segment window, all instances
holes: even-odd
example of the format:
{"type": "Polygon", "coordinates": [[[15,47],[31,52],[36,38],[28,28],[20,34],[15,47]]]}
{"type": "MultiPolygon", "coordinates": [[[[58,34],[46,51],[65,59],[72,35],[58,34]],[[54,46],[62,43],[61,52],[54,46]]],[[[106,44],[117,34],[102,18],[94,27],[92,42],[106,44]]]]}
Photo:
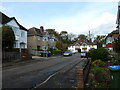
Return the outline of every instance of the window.
{"type": "Polygon", "coordinates": [[[17,48],[18,48],[19,44],[17,39],[15,42],[15,43],[14,47],[17,48]]]}
{"type": "Polygon", "coordinates": [[[43,41],[48,41],[48,37],[43,37],[43,41]]]}
{"type": "Polygon", "coordinates": [[[24,37],[25,36],[25,32],[21,31],[21,37],[24,37]]]}
{"type": "Polygon", "coordinates": [[[40,40],[40,36],[38,36],[38,40],[40,40]]]}

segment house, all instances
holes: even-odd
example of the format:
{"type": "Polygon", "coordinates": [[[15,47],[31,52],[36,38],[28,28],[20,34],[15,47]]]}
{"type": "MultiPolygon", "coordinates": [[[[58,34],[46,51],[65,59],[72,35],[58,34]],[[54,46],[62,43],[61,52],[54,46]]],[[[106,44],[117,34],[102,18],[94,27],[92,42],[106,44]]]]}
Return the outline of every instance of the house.
{"type": "Polygon", "coordinates": [[[55,49],[56,47],[56,42],[54,37],[49,35],[49,33],[45,30],[44,29],[43,25],[42,27],[41,25],[40,29],[33,27],[29,29],[28,34],[28,49],[30,54],[37,55],[41,55],[39,54],[45,51],[47,51],[51,48],[55,49]]]}
{"type": "MultiPolygon", "coordinates": [[[[49,35],[49,48],[53,49],[57,49],[56,46],[56,41],[58,41],[54,34],[48,33],[49,35]]],[[[47,30],[46,29],[46,31],[47,31],[47,30]]]]}
{"type": "Polygon", "coordinates": [[[69,50],[75,53],[75,52],[79,52],[79,49],[82,53],[84,51],[88,52],[89,50],[93,48],[97,49],[97,45],[91,45],[90,43],[81,41],[81,40],[78,41],[68,47],[68,51],[69,50]]]}
{"type": "Polygon", "coordinates": [[[116,22],[118,30],[119,30],[119,35],[120,33],[120,0],[118,3],[118,7],[117,18],[116,22]]]}
{"type": "Polygon", "coordinates": [[[113,41],[118,38],[119,34],[119,30],[113,30],[112,32],[107,35],[106,40],[106,48],[109,50],[113,50],[113,41]]]}
{"type": "Polygon", "coordinates": [[[28,30],[26,28],[19,24],[15,17],[11,17],[11,18],[7,16],[1,12],[0,13],[1,17],[0,18],[1,22],[0,20],[0,27],[2,27],[4,25],[12,27],[13,32],[14,30],[15,37],[15,41],[14,48],[18,48],[18,49],[22,48],[26,49],[27,47],[27,32],[28,30]]]}
{"type": "Polygon", "coordinates": [[[40,29],[33,27],[29,29],[28,32],[28,49],[30,54],[36,55],[39,53],[36,51],[41,51],[42,49],[42,43],[43,35],[43,31],[40,29]]]}

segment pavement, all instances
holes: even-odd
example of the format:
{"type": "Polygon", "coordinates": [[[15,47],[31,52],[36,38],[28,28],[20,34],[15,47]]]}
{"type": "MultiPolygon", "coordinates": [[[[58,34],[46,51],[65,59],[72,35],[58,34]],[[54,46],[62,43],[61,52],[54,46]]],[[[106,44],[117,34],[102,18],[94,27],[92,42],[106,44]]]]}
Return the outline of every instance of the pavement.
{"type": "Polygon", "coordinates": [[[49,59],[54,58],[61,57],[61,54],[60,56],[56,56],[46,57],[35,56],[31,56],[33,57],[31,58],[36,60],[37,59],[41,60],[39,59],[49,59]]]}
{"type": "Polygon", "coordinates": [[[36,56],[32,56],[32,59],[26,60],[16,60],[12,62],[10,62],[2,63],[2,67],[3,71],[5,69],[13,68],[21,65],[31,64],[30,63],[42,62],[48,60],[50,60],[56,58],[61,57],[63,56],[58,56],[44,57],[36,56]]]}

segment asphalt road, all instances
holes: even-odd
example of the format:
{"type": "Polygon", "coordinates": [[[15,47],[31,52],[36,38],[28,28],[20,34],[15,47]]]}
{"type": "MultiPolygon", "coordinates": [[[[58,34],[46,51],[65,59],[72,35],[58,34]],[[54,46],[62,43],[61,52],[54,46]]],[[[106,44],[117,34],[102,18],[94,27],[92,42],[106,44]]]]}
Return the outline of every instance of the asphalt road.
{"type": "Polygon", "coordinates": [[[3,70],[2,75],[3,75],[2,78],[2,84],[3,88],[32,88],[37,86],[35,85],[39,85],[45,81],[47,81],[48,78],[50,78],[50,76],[54,76],[57,72],[63,72],[63,73],[69,70],[74,66],[79,63],[82,59],[80,58],[79,54],[75,54],[75,55],[67,57],[62,57],[64,56],[54,58],[46,59],[48,60],[43,60],[39,62],[33,63],[29,63],[25,65],[12,68],[3,70]]]}

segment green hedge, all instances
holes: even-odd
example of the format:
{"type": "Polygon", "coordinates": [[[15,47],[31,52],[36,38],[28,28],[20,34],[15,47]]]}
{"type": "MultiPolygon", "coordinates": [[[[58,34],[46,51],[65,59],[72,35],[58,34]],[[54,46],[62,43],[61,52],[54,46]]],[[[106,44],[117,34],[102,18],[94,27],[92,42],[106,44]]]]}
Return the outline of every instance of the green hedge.
{"type": "Polygon", "coordinates": [[[62,51],[60,50],[53,50],[52,53],[53,55],[57,55],[62,53],[62,51]]]}
{"type": "Polygon", "coordinates": [[[103,48],[99,48],[97,49],[93,49],[88,52],[88,57],[91,57],[93,61],[94,60],[101,59],[103,61],[107,61],[108,60],[108,56],[109,52],[105,49],[103,48]]]}

